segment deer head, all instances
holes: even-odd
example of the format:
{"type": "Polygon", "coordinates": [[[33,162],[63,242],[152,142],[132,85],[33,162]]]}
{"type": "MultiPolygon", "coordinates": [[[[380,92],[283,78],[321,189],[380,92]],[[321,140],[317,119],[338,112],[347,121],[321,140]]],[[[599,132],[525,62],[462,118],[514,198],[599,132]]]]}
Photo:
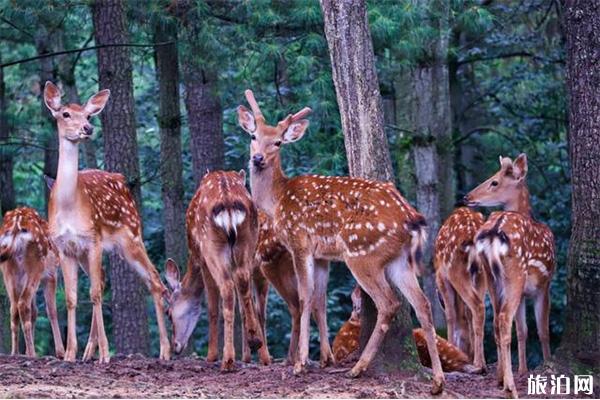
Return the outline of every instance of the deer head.
{"type": "Polygon", "coordinates": [[[483,206],[487,207],[500,206],[506,207],[518,201],[521,192],[526,191],[527,159],[526,155],[522,153],[513,161],[507,157],[499,156],[500,166],[500,170],[493,175],[474,189],[464,197],[464,203],[469,206],[483,206]]]}
{"type": "Polygon", "coordinates": [[[51,81],[47,81],[44,90],[44,102],[57,122],[59,134],[59,139],[65,139],[76,144],[81,140],[89,139],[93,132],[93,127],[88,120],[102,111],[106,104],[111,92],[107,89],[101,91],[92,96],[83,106],[76,104],[72,104],[62,105],[61,100],[62,95],[59,89],[51,81]]]}
{"type": "Polygon", "coordinates": [[[178,354],[184,350],[197,323],[201,309],[201,298],[194,296],[193,293],[182,288],[179,269],[176,263],[172,259],[168,259],[166,263],[166,279],[168,284],[172,291],[168,300],[169,306],[167,313],[171,321],[173,333],[172,338],[172,346],[175,353],[178,354]]]}
{"type": "Polygon", "coordinates": [[[251,159],[250,166],[256,173],[273,166],[273,161],[279,154],[281,145],[297,141],[302,138],[310,122],[303,118],[311,113],[311,109],[307,107],[293,115],[289,115],[278,123],[275,127],[267,124],[251,90],[246,90],[245,94],[251,110],[242,105],[238,106],[238,122],[242,129],[248,133],[252,138],[250,155],[251,159]]]}

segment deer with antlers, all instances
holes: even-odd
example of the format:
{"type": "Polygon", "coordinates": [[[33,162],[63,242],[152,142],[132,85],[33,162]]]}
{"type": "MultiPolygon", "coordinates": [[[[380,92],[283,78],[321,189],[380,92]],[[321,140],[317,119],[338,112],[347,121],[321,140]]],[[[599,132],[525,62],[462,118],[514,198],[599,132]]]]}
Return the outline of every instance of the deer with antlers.
{"type": "Polygon", "coordinates": [[[475,235],[484,222],[484,218],[482,214],[466,207],[459,207],[448,217],[440,229],[435,242],[433,261],[437,286],[443,300],[447,323],[448,340],[452,344],[457,346],[466,353],[473,356],[473,364],[482,372],[486,371],[483,344],[484,335],[486,282],[474,242],[475,235]]]}
{"type": "MultiPolygon", "coordinates": [[[[259,237],[255,259],[257,270],[268,282],[267,286],[260,284],[260,279],[255,279],[255,284],[259,307],[259,318],[264,326],[266,311],[266,288],[268,291],[268,284],[272,285],[286,303],[291,316],[291,334],[287,362],[293,365],[297,358],[298,341],[300,330],[300,314],[298,288],[291,255],[284,246],[277,238],[276,231],[271,219],[263,212],[259,210],[259,222],[260,226],[259,237]]],[[[320,342],[320,366],[324,367],[331,364],[334,360],[334,356],[329,341],[326,309],[327,305],[327,274],[323,272],[324,280],[320,281],[315,289],[315,300],[313,304],[313,317],[317,324],[320,342]]]]}
{"type": "Polygon", "coordinates": [[[258,237],[257,211],[245,186],[245,171],[236,172],[215,171],[205,174],[190,204],[186,215],[188,242],[190,254],[187,272],[181,282],[177,265],[171,260],[167,262],[166,278],[173,291],[171,298],[169,312],[173,325],[173,346],[176,354],[183,350],[198,319],[203,281],[206,288],[209,318],[209,340],[207,361],[217,360],[219,298],[221,302],[224,324],[224,344],[221,371],[231,371],[235,369],[234,327],[236,292],[240,304],[243,326],[243,341],[253,350],[258,350],[260,362],[267,366],[271,361],[261,325],[257,317],[251,289],[254,254],[258,237]]]}
{"type": "Polygon", "coordinates": [[[434,373],[432,393],[438,393],[443,389],[444,377],[435,343],[430,304],[419,286],[416,273],[420,268],[421,249],[425,240],[425,219],[401,195],[393,184],[351,177],[300,176],[288,179],[281,168],[280,145],[298,141],[305,134],[309,121],[303,118],[310,113],[309,107],[287,117],[274,126],[268,126],[251,91],[247,90],[245,94],[252,111],[243,106],[238,106],[238,123],[251,137],[250,180],[253,198],[259,208],[272,217],[277,230],[277,237],[291,253],[298,284],[301,316],[298,355],[294,368],[295,375],[303,372],[307,369],[310,319],[316,287],[324,281],[327,269],[318,265],[320,260],[340,260],[345,262],[360,285],[375,302],[378,313],[375,327],[359,360],[347,375],[353,378],[361,374],[373,359],[400,304],[387,278],[401,291],[415,309],[418,319],[425,330],[434,373]]]}
{"type": "Polygon", "coordinates": [[[113,250],[118,251],[140,276],[151,292],[154,302],[160,336],[160,359],[170,359],[170,347],[164,317],[163,298],[168,292],[161,280],[158,272],[148,257],[143,242],[141,220],[134,201],[123,175],[99,170],[78,171],[78,145],[83,140],[88,140],[94,131],[89,119],[102,111],[111,93],[106,89],[95,94],[83,105],[61,103],[61,91],[53,84],[47,81],[44,91],[44,102],[57,122],[59,142],[59,158],[57,175],[49,199],[49,232],[60,253],[60,262],[65,284],[68,318],[67,344],[64,360],[75,361],[77,350],[76,319],[78,264],[88,273],[90,280],[90,295],[93,306],[93,313],[89,339],[83,357],[84,361],[92,358],[98,345],[100,363],[110,362],[109,351],[102,313],[103,272],[102,265],[102,250],[113,250]]]}
{"type": "Polygon", "coordinates": [[[0,232],[0,265],[10,303],[11,331],[11,354],[16,355],[19,351],[19,320],[24,334],[26,350],[26,355],[35,357],[34,334],[37,311],[35,296],[41,282],[44,286],[44,295],[47,315],[51,326],[54,342],[56,357],[64,357],[64,348],[57,319],[56,298],[56,270],[59,262],[57,250],[50,239],[47,222],[39,216],[34,209],[26,207],[20,207],[5,214],[0,232]]]}
{"type": "Polygon", "coordinates": [[[555,251],[553,234],[547,226],[533,218],[526,179],[528,167],[526,154],[520,154],[514,161],[506,157],[500,157],[500,170],[465,196],[464,201],[468,206],[482,206],[487,207],[502,206],[505,211],[492,213],[488,220],[482,225],[475,237],[475,245],[484,262],[491,300],[494,311],[494,328],[499,360],[497,372],[498,381],[511,396],[517,396],[511,365],[511,329],[514,318],[516,322],[519,360],[519,374],[527,371],[525,346],[527,334],[525,297],[533,297],[537,330],[542,346],[544,361],[550,357],[549,337],[550,285],[555,267],[555,251]]]}

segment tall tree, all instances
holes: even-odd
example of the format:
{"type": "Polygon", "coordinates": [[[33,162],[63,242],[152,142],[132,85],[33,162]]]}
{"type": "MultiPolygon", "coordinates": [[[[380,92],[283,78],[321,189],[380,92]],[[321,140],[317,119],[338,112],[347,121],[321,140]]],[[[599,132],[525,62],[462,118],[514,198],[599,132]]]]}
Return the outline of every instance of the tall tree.
{"type": "Polygon", "coordinates": [[[600,304],[600,218],[600,183],[598,176],[600,169],[600,71],[597,64],[600,57],[600,6],[597,2],[569,0],[564,2],[564,24],[567,46],[567,86],[569,94],[569,145],[572,170],[572,225],[568,261],[568,311],[562,345],[562,352],[567,358],[585,364],[598,372],[600,365],[600,314],[597,309],[600,304]]]}
{"type": "Polygon", "coordinates": [[[415,173],[417,181],[417,208],[425,217],[428,223],[428,243],[424,251],[424,261],[427,268],[423,281],[426,294],[432,304],[434,322],[437,328],[444,325],[443,313],[437,299],[433,269],[431,264],[433,244],[442,220],[450,211],[454,202],[452,186],[453,154],[451,148],[451,120],[448,66],[447,62],[449,5],[448,0],[422,0],[418,3],[422,8],[423,16],[429,15],[436,33],[413,70],[411,82],[412,87],[411,116],[411,129],[414,133],[413,144],[413,153],[415,164],[415,173]]]}
{"type": "MultiPolygon", "coordinates": [[[[139,209],[141,205],[140,171],[136,135],[136,125],[131,62],[129,49],[125,47],[105,47],[97,50],[99,82],[101,89],[111,89],[111,96],[101,116],[103,132],[106,170],[124,174],[139,209]]],[[[133,269],[114,252],[110,257],[110,277],[112,296],[112,310],[113,334],[116,351],[120,353],[149,353],[149,334],[145,303],[145,288],[133,269]]],[[[128,34],[125,22],[124,2],[117,0],[103,0],[91,4],[96,45],[128,43],[128,34]]]]}
{"type": "Polygon", "coordinates": [[[179,80],[177,38],[177,25],[173,19],[164,18],[155,22],[154,29],[154,39],[155,43],[172,42],[172,44],[155,46],[155,57],[156,71],[159,87],[159,106],[158,123],[160,131],[160,172],[162,187],[163,213],[165,248],[166,256],[173,258],[180,266],[185,264],[187,247],[184,238],[186,234],[185,225],[185,213],[183,180],[182,176],[181,123],[179,88],[179,80]]]}
{"type": "MultiPolygon", "coordinates": [[[[365,0],[348,1],[320,0],[324,18],[324,29],[328,44],[338,105],[339,106],[347,156],[351,175],[386,181],[393,181],[394,177],[389,149],[384,129],[382,101],[374,61],[374,55],[371,37],[367,20],[365,0]]],[[[412,322],[409,303],[400,295],[401,307],[388,332],[373,364],[375,368],[382,368],[406,366],[407,355],[415,351],[411,340],[405,340],[412,335],[412,322]]],[[[371,299],[363,292],[363,305],[361,319],[361,341],[364,345],[375,325],[376,309],[371,299]]]]}

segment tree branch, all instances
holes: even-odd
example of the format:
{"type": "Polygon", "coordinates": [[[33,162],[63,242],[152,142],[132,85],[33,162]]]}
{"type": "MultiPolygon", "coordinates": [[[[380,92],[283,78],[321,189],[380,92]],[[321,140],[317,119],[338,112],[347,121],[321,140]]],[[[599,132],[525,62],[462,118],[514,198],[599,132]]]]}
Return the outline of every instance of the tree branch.
{"type": "Polygon", "coordinates": [[[48,53],[28,58],[10,62],[2,64],[0,64],[0,68],[16,65],[50,57],[54,57],[60,55],[75,53],[79,53],[85,51],[111,47],[149,47],[169,45],[174,43],[174,41],[170,41],[168,42],[155,43],[145,44],[125,43],[119,44],[107,44],[75,49],[68,50],[51,53],[48,53]]]}

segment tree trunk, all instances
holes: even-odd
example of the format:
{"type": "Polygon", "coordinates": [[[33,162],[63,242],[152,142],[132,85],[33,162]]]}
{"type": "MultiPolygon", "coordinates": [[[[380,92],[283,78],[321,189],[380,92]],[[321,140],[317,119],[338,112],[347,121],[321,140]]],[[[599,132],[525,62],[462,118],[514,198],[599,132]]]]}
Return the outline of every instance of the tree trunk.
{"type": "MultiPolygon", "coordinates": [[[[99,80],[100,88],[111,90],[111,96],[104,110],[100,115],[103,131],[106,170],[124,174],[141,214],[141,199],[140,172],[137,146],[132,74],[132,67],[128,47],[106,47],[97,50],[99,80]]],[[[144,285],[130,266],[115,253],[109,256],[111,267],[110,274],[112,302],[113,339],[117,353],[138,353],[149,354],[149,336],[144,285]]],[[[96,44],[101,45],[113,43],[128,43],[128,34],[125,24],[125,13],[123,1],[99,1],[91,4],[96,44]]]]}
{"type": "Polygon", "coordinates": [[[184,191],[182,174],[181,123],[179,88],[178,54],[177,45],[177,28],[174,21],[156,22],[154,29],[154,42],[176,42],[170,45],[155,47],[155,57],[156,71],[159,88],[159,108],[158,123],[160,130],[161,147],[160,152],[160,172],[162,187],[163,213],[165,248],[166,255],[176,261],[178,265],[185,265],[187,250],[186,240],[181,240],[186,237],[184,191]]]}
{"type": "Polygon", "coordinates": [[[567,293],[568,309],[561,351],[565,358],[586,365],[598,373],[600,369],[600,314],[598,310],[600,303],[600,206],[600,183],[598,176],[600,169],[600,75],[598,64],[600,57],[600,4],[592,1],[571,1],[564,1],[564,23],[567,45],[567,86],[569,94],[569,143],[572,172],[572,229],[568,259],[568,289],[567,293]]]}
{"type": "Polygon", "coordinates": [[[185,105],[187,110],[192,158],[192,164],[194,180],[197,186],[206,172],[223,168],[224,162],[224,147],[222,111],[221,103],[217,91],[217,76],[216,72],[204,70],[188,57],[183,60],[185,95],[185,105]]]}
{"type": "MultiPolygon", "coordinates": [[[[336,93],[344,134],[346,151],[351,175],[387,181],[394,181],[390,154],[384,130],[382,102],[374,61],[372,42],[367,20],[365,1],[351,1],[321,0],[321,5],[324,16],[325,32],[329,49],[336,93]]],[[[414,346],[412,342],[412,327],[409,303],[400,295],[401,307],[388,332],[373,364],[373,368],[380,370],[392,368],[407,368],[405,361],[415,359],[407,356],[414,353],[414,346]]],[[[361,319],[361,346],[364,346],[374,327],[376,318],[376,309],[371,299],[363,291],[363,303],[361,319]]]]}
{"type": "Polygon", "coordinates": [[[428,241],[424,251],[424,262],[427,267],[423,278],[424,290],[432,305],[434,323],[437,328],[444,327],[444,315],[438,300],[432,263],[432,255],[433,245],[442,220],[452,208],[454,201],[452,185],[453,155],[451,148],[451,121],[447,57],[448,41],[447,33],[449,6],[446,0],[425,0],[421,5],[431,12],[438,11],[440,16],[431,19],[439,22],[434,28],[438,33],[436,38],[430,45],[428,60],[420,60],[412,76],[411,129],[414,133],[413,150],[417,183],[417,208],[425,217],[428,223],[428,241]]]}
{"type": "MultiPolygon", "coordinates": [[[[15,196],[13,178],[13,164],[12,149],[5,145],[0,144],[0,209],[2,217],[8,211],[15,208],[15,196]]],[[[8,353],[10,350],[10,320],[8,311],[10,306],[3,280],[0,280],[0,353],[8,353]]],[[[0,67],[0,143],[8,140],[10,136],[9,128],[6,111],[7,106],[4,79],[3,69],[0,67]]]]}

